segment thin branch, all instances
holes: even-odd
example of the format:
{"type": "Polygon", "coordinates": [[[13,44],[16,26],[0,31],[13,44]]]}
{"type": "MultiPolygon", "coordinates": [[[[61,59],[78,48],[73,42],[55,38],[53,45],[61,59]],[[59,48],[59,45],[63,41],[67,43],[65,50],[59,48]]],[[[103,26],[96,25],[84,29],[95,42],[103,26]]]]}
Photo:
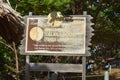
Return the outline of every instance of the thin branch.
{"type": "Polygon", "coordinates": [[[87,8],[87,12],[90,13],[90,10],[94,1],[95,0],[89,0],[89,2],[87,8]]]}
{"type": "Polygon", "coordinates": [[[102,6],[101,8],[102,4],[102,0],[99,2],[99,6],[97,8],[95,13],[96,13],[94,16],[94,21],[95,23],[99,14],[99,11],[100,13],[102,6]]]}
{"type": "Polygon", "coordinates": [[[11,70],[11,71],[16,73],[16,69],[12,67],[7,65],[6,63],[4,66],[11,70]]]}
{"type": "Polygon", "coordinates": [[[17,80],[21,80],[19,78],[20,73],[19,75],[19,67],[18,56],[16,48],[15,42],[13,42],[13,46],[15,55],[16,63],[16,76],[17,80]]]}
{"type": "MultiPolygon", "coordinates": [[[[16,68],[14,68],[6,64],[4,64],[4,66],[12,71],[12,72],[17,73],[16,68]]],[[[21,73],[25,70],[23,69],[21,69],[19,72],[20,73],[21,73]]]]}
{"type": "Polygon", "coordinates": [[[0,42],[0,43],[4,45],[13,51],[15,50],[9,45],[1,41],[0,42]]]}

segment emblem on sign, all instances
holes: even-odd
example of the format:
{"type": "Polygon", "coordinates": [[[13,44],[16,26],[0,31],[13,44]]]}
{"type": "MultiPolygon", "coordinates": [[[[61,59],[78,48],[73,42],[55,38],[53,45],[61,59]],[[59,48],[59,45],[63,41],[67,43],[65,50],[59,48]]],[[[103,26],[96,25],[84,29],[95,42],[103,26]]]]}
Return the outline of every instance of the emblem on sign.
{"type": "Polygon", "coordinates": [[[38,27],[35,27],[31,29],[30,32],[30,38],[35,41],[40,41],[43,37],[43,30],[42,29],[38,27]]]}
{"type": "Polygon", "coordinates": [[[63,22],[64,18],[62,14],[60,13],[62,12],[53,12],[49,14],[47,18],[48,18],[48,22],[51,26],[56,27],[61,26],[59,25],[63,22]]]}

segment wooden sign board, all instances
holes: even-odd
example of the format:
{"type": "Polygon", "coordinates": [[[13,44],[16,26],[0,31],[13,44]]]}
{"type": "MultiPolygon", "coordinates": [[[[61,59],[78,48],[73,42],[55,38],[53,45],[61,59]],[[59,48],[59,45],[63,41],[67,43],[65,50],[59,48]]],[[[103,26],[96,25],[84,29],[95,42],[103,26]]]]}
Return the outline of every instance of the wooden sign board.
{"type": "Polygon", "coordinates": [[[20,52],[22,54],[27,55],[26,58],[26,80],[30,80],[29,77],[29,71],[40,71],[65,72],[69,72],[82,73],[82,80],[86,80],[86,56],[90,56],[89,50],[91,49],[88,46],[90,45],[91,37],[93,36],[92,32],[93,30],[91,26],[93,23],[89,20],[93,18],[85,12],[84,13],[83,15],[71,15],[66,17],[62,16],[60,12],[54,13],[55,12],[51,13],[47,16],[30,16],[30,15],[26,17],[26,36],[23,37],[25,38],[21,41],[20,52]],[[64,56],[82,56],[82,64],[71,64],[53,63],[30,63],[30,56],[28,55],[45,55],[64,56]]]}
{"type": "Polygon", "coordinates": [[[41,17],[28,17],[27,20],[26,38],[25,54],[26,53],[34,53],[32,54],[38,53],[44,55],[70,55],[70,54],[74,55],[78,55],[85,54],[86,52],[86,21],[86,17],[75,16],[65,17],[61,20],[60,19],[62,18],[56,18],[56,20],[51,20],[51,22],[47,16],[41,17]]]}

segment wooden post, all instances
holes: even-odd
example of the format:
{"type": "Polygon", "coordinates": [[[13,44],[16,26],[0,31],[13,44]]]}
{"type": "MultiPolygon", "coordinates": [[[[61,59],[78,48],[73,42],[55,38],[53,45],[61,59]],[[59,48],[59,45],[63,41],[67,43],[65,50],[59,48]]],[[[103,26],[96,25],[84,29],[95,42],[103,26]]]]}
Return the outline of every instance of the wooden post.
{"type": "Polygon", "coordinates": [[[30,56],[28,54],[26,57],[26,63],[25,76],[25,80],[30,80],[29,72],[30,70],[30,64],[29,66],[30,60],[30,56]]]}
{"type": "MultiPolygon", "coordinates": [[[[82,56],[82,61],[83,69],[82,76],[82,80],[86,80],[86,56],[82,56]]],[[[84,10],[83,15],[87,15],[87,12],[85,11],[84,10]]]]}
{"type": "MultiPolygon", "coordinates": [[[[30,55],[26,55],[26,63],[25,76],[25,80],[30,80],[30,75],[29,77],[30,73],[30,55]]],[[[29,12],[29,16],[32,16],[32,12],[29,12]]]]}
{"type": "Polygon", "coordinates": [[[86,56],[83,56],[82,59],[83,70],[82,75],[82,80],[86,80],[86,56]]]}
{"type": "Polygon", "coordinates": [[[104,76],[104,80],[109,80],[109,72],[107,71],[105,71],[104,76]]]}

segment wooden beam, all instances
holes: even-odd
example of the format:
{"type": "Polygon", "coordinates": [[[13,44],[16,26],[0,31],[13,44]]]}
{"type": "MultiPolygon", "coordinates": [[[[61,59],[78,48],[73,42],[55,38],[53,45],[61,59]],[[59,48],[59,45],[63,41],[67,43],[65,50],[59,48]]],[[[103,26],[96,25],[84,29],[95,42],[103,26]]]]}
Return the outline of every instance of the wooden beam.
{"type": "Polygon", "coordinates": [[[82,64],[68,64],[54,63],[30,63],[30,71],[45,71],[58,72],[64,72],[62,73],[67,72],[78,73],[82,73],[82,67],[83,69],[82,64]]]}

